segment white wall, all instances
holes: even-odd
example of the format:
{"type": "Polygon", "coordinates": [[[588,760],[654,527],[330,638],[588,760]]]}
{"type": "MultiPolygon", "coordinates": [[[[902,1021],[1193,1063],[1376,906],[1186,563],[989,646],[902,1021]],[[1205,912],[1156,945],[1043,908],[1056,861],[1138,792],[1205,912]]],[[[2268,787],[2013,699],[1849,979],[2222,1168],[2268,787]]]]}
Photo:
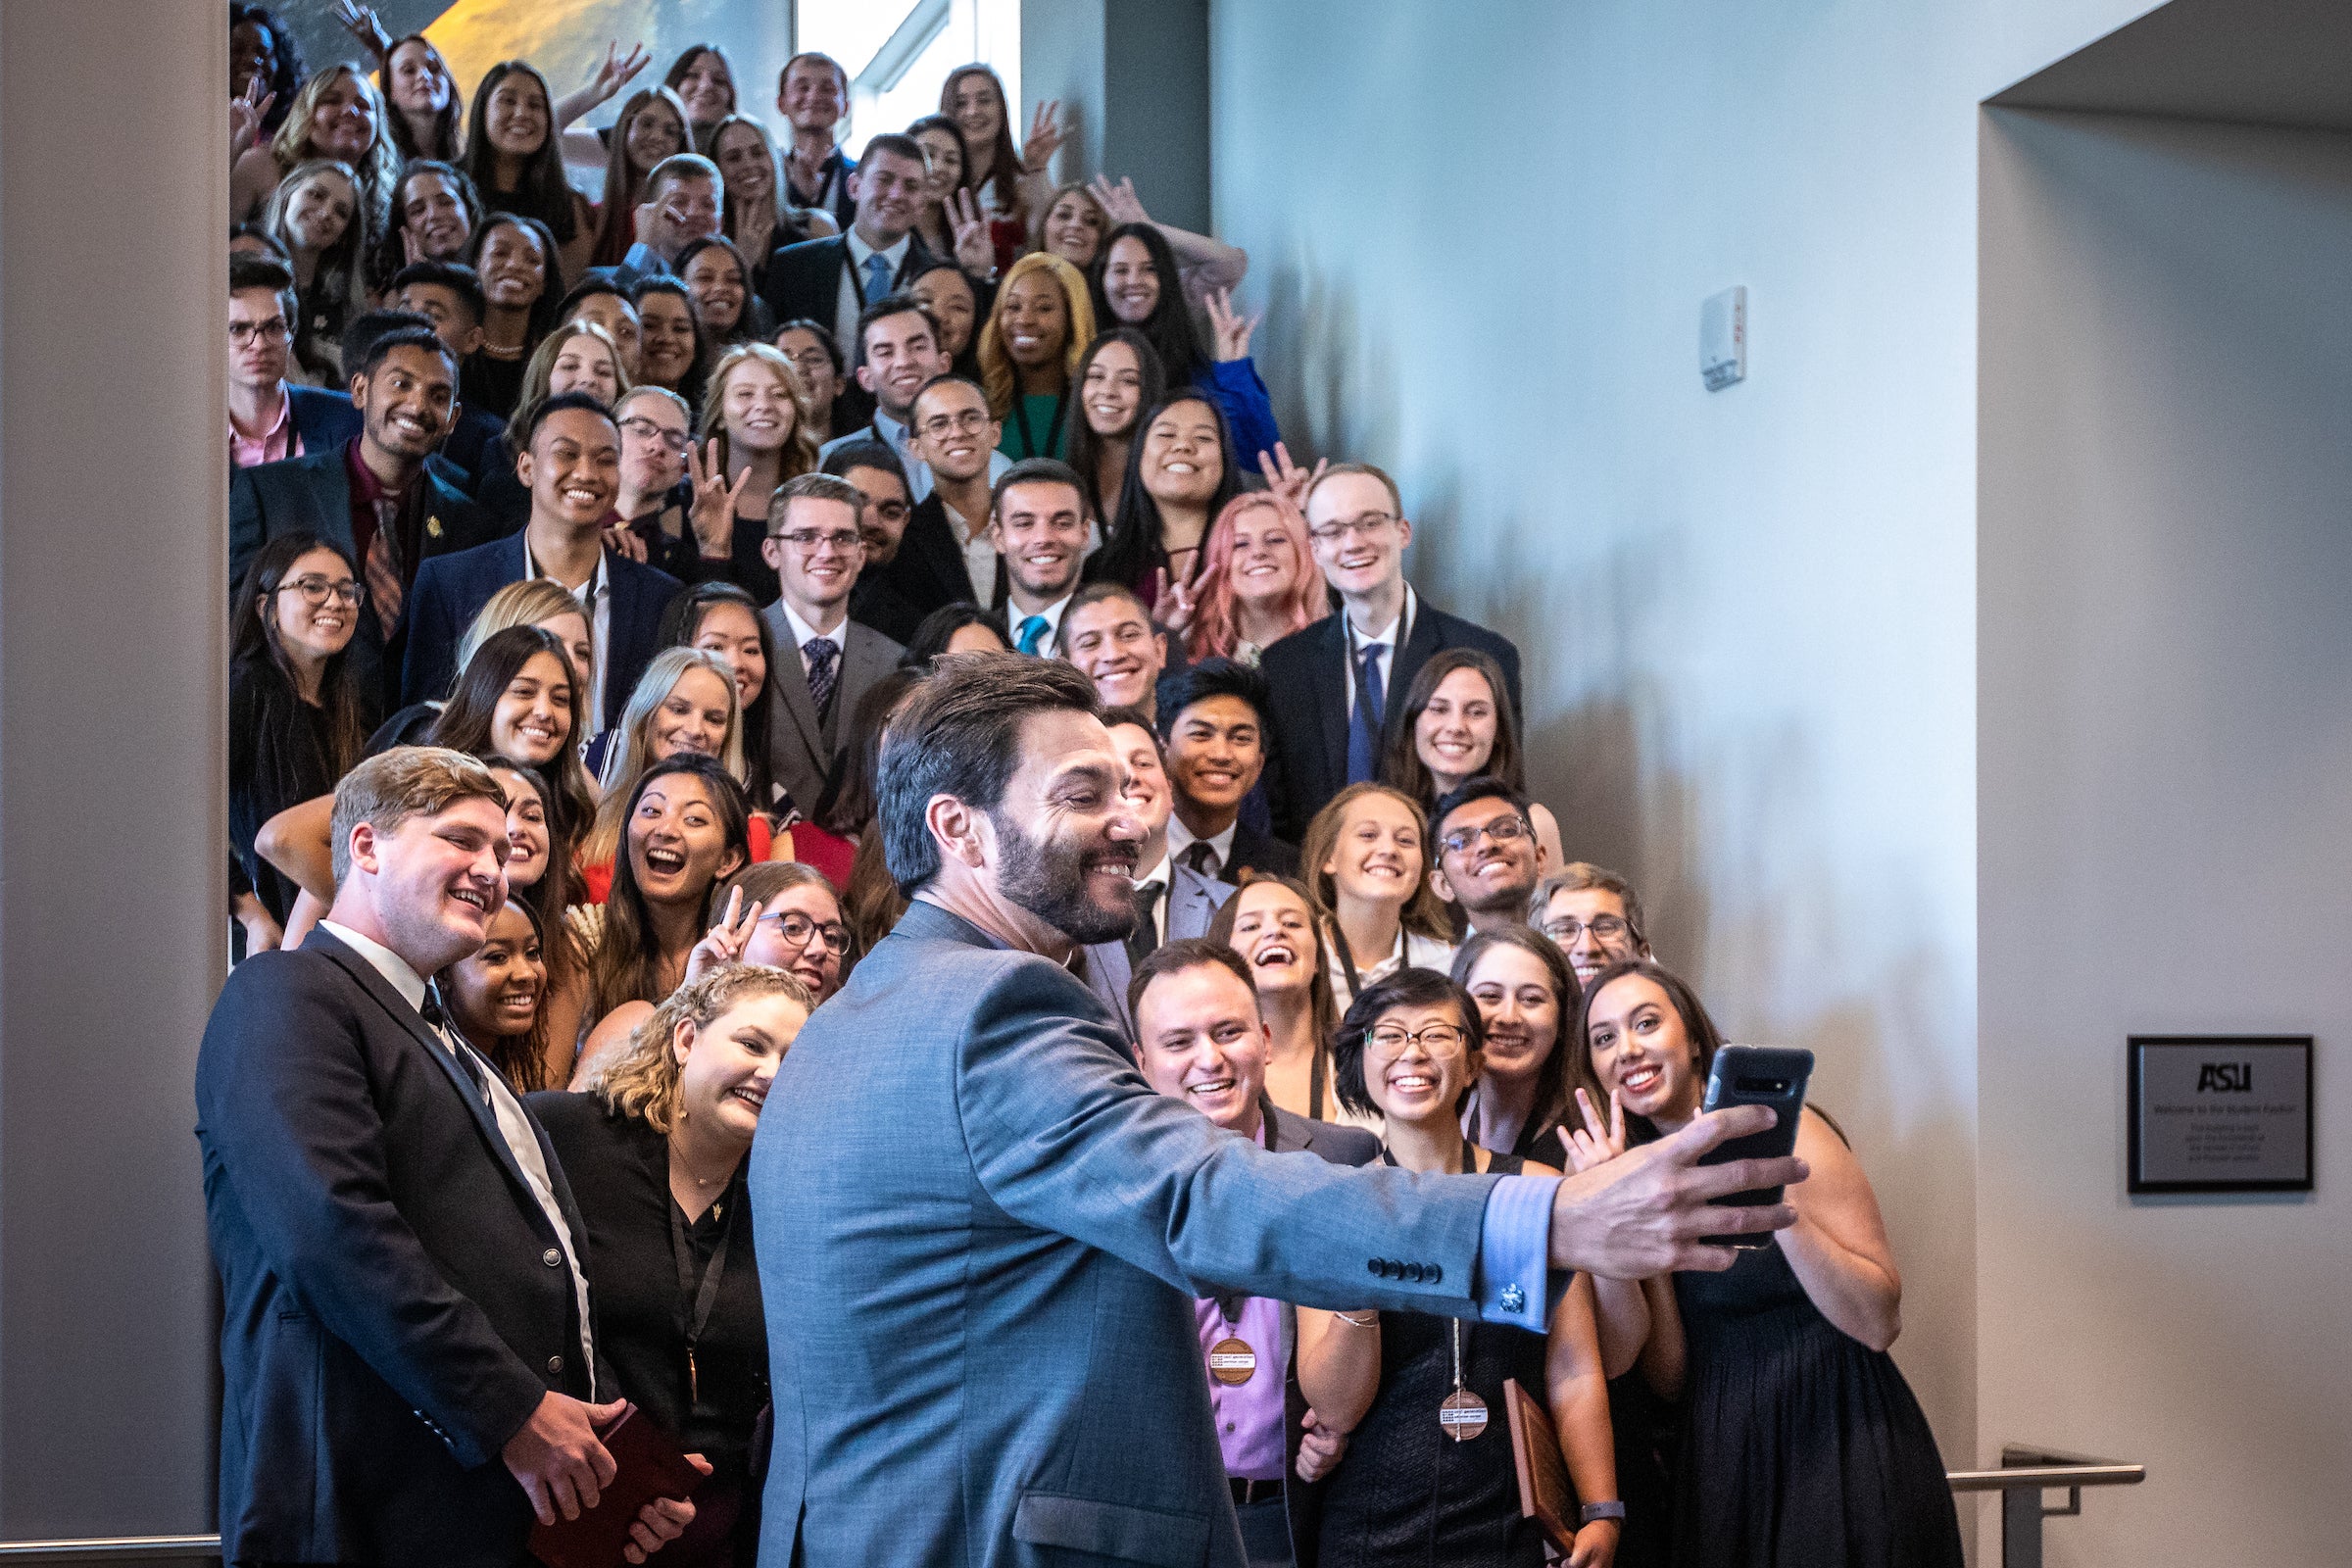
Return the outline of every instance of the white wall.
{"type": "Polygon", "coordinates": [[[1438,602],[1509,631],[1526,653],[1536,783],[1560,812],[1570,852],[1625,868],[1645,886],[1663,957],[1694,974],[1731,1032],[1814,1048],[1819,1097],[1849,1126],[1887,1211],[1907,1283],[1901,1360],[1955,1464],[1976,1458],[1975,377],[1977,101],[2144,9],[2138,2],[1757,6],[1696,0],[1465,8],[1377,0],[1350,7],[1256,0],[1214,9],[1214,162],[1219,230],[1254,257],[1248,296],[1272,307],[1259,351],[1290,433],[1317,451],[1392,465],[1423,532],[1414,572],[1438,602]],[[1751,289],[1751,380],[1710,396],[1696,375],[1697,302],[1735,281],[1751,289]]]}
{"type": "Polygon", "coordinates": [[[2139,1494],[2102,1497],[2050,1534],[2052,1564],[2220,1561],[2288,1565],[2343,1563],[2352,1547],[2352,1202],[2342,1179],[2352,1155],[2352,999],[2343,985],[2352,939],[2352,321],[2341,306],[2352,234],[2352,137],[2104,117],[1992,115],[1984,134],[1980,785],[1981,1003],[1980,1355],[1984,1428],[2148,1461],[2139,1494]],[[2124,1195],[2126,1036],[2205,1031],[2317,1035],[2317,1193],[2304,1200],[2130,1200],[2124,1195]]]}

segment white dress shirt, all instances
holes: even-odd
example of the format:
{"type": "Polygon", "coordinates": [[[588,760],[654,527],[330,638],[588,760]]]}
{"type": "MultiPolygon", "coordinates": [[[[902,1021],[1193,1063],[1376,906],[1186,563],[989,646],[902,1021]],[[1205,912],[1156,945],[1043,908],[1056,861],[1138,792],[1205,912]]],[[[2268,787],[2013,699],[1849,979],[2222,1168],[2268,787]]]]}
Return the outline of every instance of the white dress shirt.
{"type": "MultiPolygon", "coordinates": [[[[934,476],[926,464],[912,453],[909,428],[878,409],[870,425],[831,439],[819,449],[820,465],[839,449],[859,441],[879,439],[898,456],[906,476],[909,505],[918,505],[929,498],[935,487],[934,476]]],[[[990,452],[987,479],[992,486],[1011,466],[1011,460],[1000,452],[990,452]]]]}
{"type": "MultiPolygon", "coordinates": [[[[438,1032],[443,1047],[454,1055],[471,1059],[472,1073],[486,1085],[496,1121],[503,1138],[560,1242],[571,1274],[579,1317],[582,1364],[587,1370],[593,1399],[595,1368],[588,1291],[573,1236],[553,1192],[549,1169],[528,1116],[499,1071],[448,1025],[438,1032]]],[[[426,983],[400,955],[335,921],[323,919],[318,923],[368,961],[419,1014],[426,997],[426,983]]]]}
{"type": "MultiPolygon", "coordinates": [[[[591,639],[594,664],[585,701],[574,706],[586,722],[578,727],[583,731],[572,739],[582,745],[604,729],[605,682],[611,661],[611,592],[607,558],[601,549],[595,568],[587,582],[576,588],[564,585],[591,620],[591,639]]],[[[527,580],[549,575],[534,563],[525,534],[516,534],[522,553],[523,579],[527,580]]]]}
{"type": "Polygon", "coordinates": [[[846,652],[846,608],[839,608],[831,629],[818,629],[800,616],[786,598],[779,597],[776,603],[791,629],[794,649],[799,656],[801,666],[805,679],[809,669],[809,662],[805,650],[807,643],[820,636],[833,643],[837,651],[834,667],[838,679],[842,657],[846,652]]]}
{"type": "Polygon", "coordinates": [[[1008,642],[1017,652],[1019,645],[1019,630],[1032,613],[1044,616],[1047,624],[1043,639],[1038,646],[1038,657],[1053,657],[1061,619],[1076,592],[1074,588],[1070,594],[1036,612],[1023,612],[1008,597],[1004,609],[1004,626],[1008,642]]]}
{"type": "Polygon", "coordinates": [[[1186,853],[1195,842],[1205,842],[1212,853],[1212,862],[1205,873],[1212,878],[1222,878],[1232,857],[1234,841],[1238,827],[1238,818],[1220,832],[1202,840],[1189,829],[1178,815],[1171,813],[1166,831],[1168,859],[1176,863],[1183,863],[1186,853]]]}
{"type": "MultiPolygon", "coordinates": [[[[867,272],[867,260],[878,252],[865,241],[853,224],[845,238],[847,261],[838,283],[835,325],[836,339],[846,362],[855,363],[858,359],[858,321],[866,301],[861,291],[867,272]]],[[[907,255],[912,238],[911,231],[889,248],[879,252],[888,264],[889,275],[895,279],[907,255]]]]}
{"type": "Polygon", "coordinates": [[[1403,608],[1397,619],[1373,632],[1356,626],[1351,617],[1343,621],[1348,641],[1348,655],[1346,659],[1345,711],[1352,716],[1356,703],[1356,666],[1358,657],[1367,650],[1377,650],[1377,662],[1382,677],[1383,718],[1399,698],[1395,688],[1396,652],[1409,637],[1418,603],[1410,583],[1405,584],[1403,608]]]}
{"type": "MultiPolygon", "coordinates": [[[[1360,968],[1358,977],[1365,988],[1402,967],[1419,967],[1448,974],[1456,946],[1401,929],[1396,949],[1375,963],[1360,968]]],[[[1324,944],[1327,951],[1327,968],[1338,1006],[1344,1012],[1357,993],[1350,988],[1338,944],[1345,938],[1327,928],[1324,944]]]]}

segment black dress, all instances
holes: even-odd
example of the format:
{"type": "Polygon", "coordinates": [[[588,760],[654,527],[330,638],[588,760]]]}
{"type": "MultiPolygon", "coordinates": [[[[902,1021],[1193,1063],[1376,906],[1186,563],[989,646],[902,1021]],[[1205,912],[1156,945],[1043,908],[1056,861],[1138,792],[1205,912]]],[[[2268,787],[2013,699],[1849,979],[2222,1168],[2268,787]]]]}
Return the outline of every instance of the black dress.
{"type": "Polygon", "coordinates": [[[741,1169],[728,1190],[697,1221],[686,1222],[669,1191],[667,1138],[641,1118],[613,1113],[595,1096],[550,1091],[526,1097],[558,1154],[587,1227],[584,1266],[593,1293],[597,1350],[610,1363],[621,1394],[714,1466],[713,1474],[697,1494],[698,1522],[661,1556],[672,1568],[753,1563],[757,1555],[759,1487],[754,1442],[769,1397],[767,1344],[754,1247],[753,1216],[741,1169]],[[721,1269],[695,1350],[690,1382],[686,1326],[711,1267],[721,1269]],[[673,1239],[685,1241],[691,1280],[684,1282],[673,1239]]]}
{"type": "MultiPolygon", "coordinates": [[[[1379,1392],[1326,1487],[1319,1558],[1322,1568],[1543,1568],[1544,1539],[1533,1522],[1522,1519],[1502,1388],[1509,1378],[1540,1399],[1545,1396],[1545,1337],[1513,1327],[1463,1322],[1460,1328],[1466,1386],[1486,1401],[1491,1420],[1479,1437],[1457,1444],[1440,1430],[1439,1405],[1452,1391],[1453,1320],[1428,1314],[1381,1311],[1382,1370],[1379,1392]]],[[[1489,1167],[1493,1174],[1517,1174],[1521,1160],[1497,1153],[1489,1167]]]]}
{"type": "Polygon", "coordinates": [[[1728,1272],[1677,1274],[1674,1285],[1689,1349],[1675,1513],[1674,1561],[1733,1568],[1960,1568],[1963,1558],[1956,1514],[1939,1454],[1926,1419],[1892,1359],[1841,1333],[1814,1306],[1777,1245],[1744,1252],[1728,1272]]]}
{"type": "Polygon", "coordinates": [[[300,891],[299,887],[257,854],[255,839],[271,816],[303,802],[331,793],[339,779],[331,760],[326,713],[321,708],[303,702],[267,654],[239,660],[231,666],[229,694],[229,829],[233,858],[232,892],[251,890],[282,926],[300,891]]]}

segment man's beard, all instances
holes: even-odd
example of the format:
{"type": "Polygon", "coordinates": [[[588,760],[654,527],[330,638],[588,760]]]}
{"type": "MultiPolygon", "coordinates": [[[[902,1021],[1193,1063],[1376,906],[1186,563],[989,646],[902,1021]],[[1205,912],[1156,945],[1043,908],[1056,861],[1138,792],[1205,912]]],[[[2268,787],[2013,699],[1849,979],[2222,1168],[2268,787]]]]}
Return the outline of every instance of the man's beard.
{"type": "MultiPolygon", "coordinates": [[[[1079,944],[1090,945],[1127,938],[1135,926],[1133,898],[1122,896],[1110,909],[1090,901],[1085,886],[1090,852],[1027,836],[1002,816],[994,818],[1003,856],[998,877],[1001,895],[1079,944]]],[[[1115,847],[1091,853],[1098,862],[1123,848],[1132,866],[1133,848],[1115,847]]]]}

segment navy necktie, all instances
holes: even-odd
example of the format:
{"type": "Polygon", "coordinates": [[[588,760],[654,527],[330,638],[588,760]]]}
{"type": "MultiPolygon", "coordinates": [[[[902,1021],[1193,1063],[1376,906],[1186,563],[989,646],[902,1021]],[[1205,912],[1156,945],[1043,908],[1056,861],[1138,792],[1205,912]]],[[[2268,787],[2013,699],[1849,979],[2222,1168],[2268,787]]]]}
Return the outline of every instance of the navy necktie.
{"type": "Polygon", "coordinates": [[[864,292],[864,302],[871,303],[884,297],[890,292],[892,278],[889,262],[880,252],[869,254],[866,264],[866,282],[864,292]]]}
{"type": "Polygon", "coordinates": [[[1367,646],[1356,653],[1356,700],[1349,714],[1347,781],[1350,784],[1375,780],[1379,771],[1379,746],[1385,711],[1385,694],[1379,660],[1384,645],[1367,646]]]}
{"type": "Polygon", "coordinates": [[[808,662],[808,683],[810,697],[821,723],[827,716],[837,684],[837,662],[839,649],[829,638],[815,637],[803,645],[802,650],[808,662]]]}

